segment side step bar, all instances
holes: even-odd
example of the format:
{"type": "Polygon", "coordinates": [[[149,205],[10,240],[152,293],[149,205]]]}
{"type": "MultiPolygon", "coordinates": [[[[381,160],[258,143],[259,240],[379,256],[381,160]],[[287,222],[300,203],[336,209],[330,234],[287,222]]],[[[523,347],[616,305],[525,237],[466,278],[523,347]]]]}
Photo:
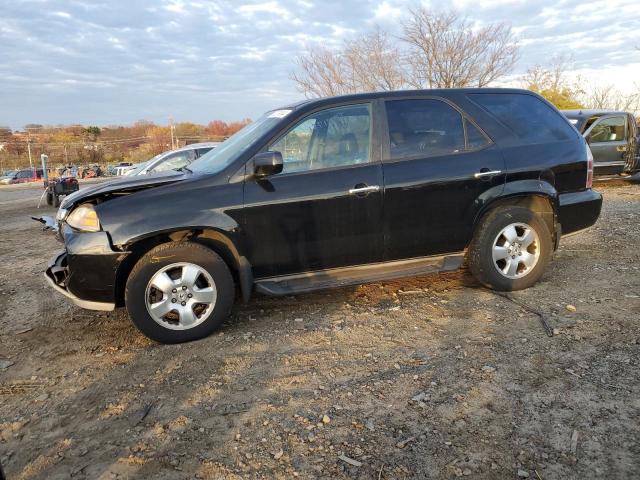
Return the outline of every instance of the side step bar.
{"type": "Polygon", "coordinates": [[[256,291],[265,295],[277,296],[309,292],[322,289],[376,282],[431,273],[456,270],[461,267],[464,261],[464,252],[454,254],[417,258],[413,259],[323,270],[283,276],[266,278],[255,281],[256,291]]]}

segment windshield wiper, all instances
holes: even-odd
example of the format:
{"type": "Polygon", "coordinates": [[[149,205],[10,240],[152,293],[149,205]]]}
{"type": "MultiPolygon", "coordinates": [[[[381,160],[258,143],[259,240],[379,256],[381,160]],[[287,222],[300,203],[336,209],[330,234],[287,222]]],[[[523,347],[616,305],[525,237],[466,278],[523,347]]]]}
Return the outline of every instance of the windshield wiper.
{"type": "Polygon", "coordinates": [[[187,167],[185,166],[180,168],[179,167],[178,171],[186,171],[190,173],[192,173],[194,172],[187,167]]]}

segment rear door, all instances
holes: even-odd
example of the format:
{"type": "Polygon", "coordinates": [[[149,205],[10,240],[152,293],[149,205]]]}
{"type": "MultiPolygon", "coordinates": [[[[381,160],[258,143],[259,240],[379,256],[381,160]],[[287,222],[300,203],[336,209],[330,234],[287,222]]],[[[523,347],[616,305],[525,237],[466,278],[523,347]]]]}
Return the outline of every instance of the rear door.
{"type": "Polygon", "coordinates": [[[384,181],[384,209],[385,261],[462,251],[471,237],[474,217],[479,207],[477,200],[489,189],[502,188],[506,176],[504,160],[499,150],[473,120],[451,103],[440,98],[422,98],[416,99],[389,100],[385,102],[387,125],[387,149],[383,163],[384,181]]]}
{"type": "Polygon", "coordinates": [[[594,166],[597,170],[597,173],[619,173],[623,171],[627,158],[631,153],[628,142],[628,131],[626,114],[613,114],[603,116],[599,118],[585,131],[584,136],[589,143],[590,148],[594,157],[594,166]]]}
{"type": "Polygon", "coordinates": [[[248,178],[245,182],[244,193],[243,228],[246,234],[249,257],[256,278],[290,274],[377,262],[382,260],[382,177],[379,148],[372,148],[373,106],[370,102],[323,109],[310,114],[296,123],[268,146],[268,150],[281,152],[284,165],[282,173],[263,179],[248,178]]]}

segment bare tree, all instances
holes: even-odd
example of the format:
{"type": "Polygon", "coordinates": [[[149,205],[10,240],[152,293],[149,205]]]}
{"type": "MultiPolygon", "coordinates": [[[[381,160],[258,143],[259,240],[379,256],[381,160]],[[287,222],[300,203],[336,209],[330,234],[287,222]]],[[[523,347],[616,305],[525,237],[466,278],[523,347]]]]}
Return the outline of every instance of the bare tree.
{"type": "Polygon", "coordinates": [[[351,79],[351,90],[356,91],[382,91],[400,89],[407,86],[406,75],[400,60],[401,54],[398,46],[391,42],[387,33],[377,27],[373,31],[345,44],[344,56],[351,79]]]}
{"type": "Polygon", "coordinates": [[[540,94],[546,98],[560,109],[575,109],[583,107],[582,97],[584,93],[582,89],[579,79],[570,79],[566,72],[571,71],[573,64],[573,60],[571,56],[565,55],[557,55],[552,58],[548,66],[536,65],[528,69],[526,73],[521,77],[520,81],[523,87],[540,94]]]}
{"type": "Polygon", "coordinates": [[[640,112],[640,85],[636,84],[636,92],[626,94],[617,89],[614,85],[596,85],[589,87],[587,91],[584,95],[583,103],[589,108],[636,112],[640,112]]]}
{"type": "Polygon", "coordinates": [[[470,86],[483,87],[505,75],[512,70],[519,57],[519,47],[510,26],[505,23],[497,23],[475,29],[468,19],[460,16],[454,11],[432,13],[423,7],[411,10],[410,18],[404,23],[402,40],[408,44],[409,50],[406,59],[411,72],[410,83],[414,88],[449,88],[470,86]]]}
{"type": "Polygon", "coordinates": [[[392,38],[379,28],[352,40],[344,42],[339,49],[333,50],[323,47],[311,48],[297,59],[298,69],[290,76],[300,90],[308,96],[329,96],[350,93],[408,88],[440,88],[474,86],[485,86],[510,72],[519,57],[519,49],[515,37],[507,24],[502,23],[476,28],[465,18],[452,11],[432,14],[423,8],[411,10],[411,15],[404,25],[404,34],[399,38],[392,38]]]}
{"type": "Polygon", "coordinates": [[[299,70],[290,76],[297,85],[298,89],[308,96],[329,96],[352,93],[383,90],[392,90],[402,88],[406,83],[402,67],[399,63],[400,53],[398,47],[391,43],[387,34],[379,28],[358,38],[344,42],[341,48],[336,50],[320,47],[311,49],[297,59],[299,70]]]}
{"type": "Polygon", "coordinates": [[[568,55],[558,55],[553,57],[547,66],[536,65],[528,69],[520,80],[524,87],[535,91],[549,90],[553,90],[557,91],[565,88],[576,87],[571,83],[567,77],[567,71],[571,70],[573,63],[572,57],[568,55]]]}

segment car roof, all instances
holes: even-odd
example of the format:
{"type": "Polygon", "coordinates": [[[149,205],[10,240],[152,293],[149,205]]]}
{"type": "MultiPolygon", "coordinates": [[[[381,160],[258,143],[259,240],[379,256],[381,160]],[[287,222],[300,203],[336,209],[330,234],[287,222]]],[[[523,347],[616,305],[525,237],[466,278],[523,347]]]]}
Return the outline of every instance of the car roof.
{"type": "Polygon", "coordinates": [[[198,142],[200,143],[195,143],[187,145],[184,146],[170,151],[172,152],[188,150],[203,148],[212,148],[216,147],[222,143],[220,142],[198,142]]]}
{"type": "Polygon", "coordinates": [[[611,114],[621,114],[628,115],[628,112],[612,110],[600,109],[576,109],[572,110],[561,110],[561,113],[568,117],[575,118],[589,118],[595,116],[601,116],[611,114]]]}
{"type": "Polygon", "coordinates": [[[304,100],[275,109],[270,111],[290,109],[294,110],[306,107],[312,108],[326,104],[379,99],[414,96],[432,96],[447,97],[452,94],[472,94],[477,93],[490,94],[527,93],[525,94],[537,95],[529,90],[514,88],[449,88],[447,89],[428,89],[384,91],[317,98],[304,100]]]}

